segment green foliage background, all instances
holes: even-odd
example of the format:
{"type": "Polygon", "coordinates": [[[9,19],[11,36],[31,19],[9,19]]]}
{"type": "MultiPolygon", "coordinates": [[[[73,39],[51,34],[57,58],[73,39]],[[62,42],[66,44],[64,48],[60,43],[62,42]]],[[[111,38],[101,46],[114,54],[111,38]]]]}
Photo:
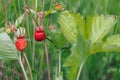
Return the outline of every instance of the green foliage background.
{"type": "MultiPolygon", "coordinates": [[[[119,80],[120,78],[120,53],[116,52],[117,53],[110,52],[114,54],[104,53],[100,53],[93,55],[90,57],[89,57],[84,66],[82,70],[82,72],[80,76],[80,80],[119,80]]],[[[61,13],[62,12],[58,12],[53,14],[52,15],[52,22],[56,27],[57,28],[56,31],[52,32],[49,30],[50,20],[50,15],[48,15],[44,20],[45,30],[47,34],[47,36],[56,44],[53,44],[48,41],[47,42],[48,47],[49,51],[50,63],[50,67],[52,80],[56,80],[54,79],[59,76],[57,72],[56,74],[56,70],[58,66],[58,60],[59,50],[62,54],[62,65],[65,61],[67,57],[71,54],[71,51],[70,50],[72,46],[71,43],[68,42],[63,35],[59,25],[57,21],[59,16],[61,13]]],[[[32,24],[32,19],[29,14],[27,16],[27,20],[24,20],[22,24],[18,25],[20,26],[24,26],[26,29],[26,35],[25,35],[28,40],[28,44],[27,48],[25,52],[29,60],[30,64],[32,68],[33,76],[34,80],[47,80],[47,69],[45,57],[44,47],[42,42],[39,43],[34,41],[33,37],[33,33],[35,25],[32,24]],[[34,56],[32,55],[35,54],[34,56]]],[[[105,14],[114,15],[119,17],[120,15],[120,0],[56,0],[59,2],[63,5],[64,9],[67,10],[74,11],[78,13],[86,18],[90,15],[95,15],[96,13],[101,14],[105,14]]],[[[0,0],[0,27],[4,27],[5,25],[5,21],[7,20],[13,22],[24,12],[23,7],[24,9],[24,4],[23,0],[3,0],[4,1],[4,5],[2,1],[2,0],[0,0]],[[6,10],[4,10],[4,6],[6,5],[6,10]]],[[[11,78],[12,72],[9,71],[9,68],[13,68],[12,69],[22,73],[20,66],[15,64],[18,64],[18,62],[8,61],[9,62],[5,62],[4,64],[6,67],[5,71],[7,76],[11,78]]],[[[26,0],[26,4],[33,8],[37,5],[37,10],[37,11],[41,11],[42,9],[42,0],[32,0],[26,0]],[[36,5],[36,1],[37,1],[37,4],[36,5]]],[[[120,21],[119,19],[116,25],[115,24],[114,32],[113,34],[113,30],[109,35],[114,34],[116,34],[120,33],[120,21]]],[[[45,7],[45,11],[47,11],[50,9],[50,5],[52,0],[46,0],[45,7]]],[[[62,67],[62,69],[61,76],[63,73],[63,76],[64,80],[67,80],[67,70],[62,67]]],[[[18,79],[22,80],[18,75],[14,76],[13,74],[15,80],[18,79]]],[[[51,7],[54,9],[54,5],[53,2],[51,7]]],[[[10,34],[10,35],[13,40],[13,34],[10,34]]],[[[27,69],[27,73],[29,77],[29,73],[27,69]]]]}

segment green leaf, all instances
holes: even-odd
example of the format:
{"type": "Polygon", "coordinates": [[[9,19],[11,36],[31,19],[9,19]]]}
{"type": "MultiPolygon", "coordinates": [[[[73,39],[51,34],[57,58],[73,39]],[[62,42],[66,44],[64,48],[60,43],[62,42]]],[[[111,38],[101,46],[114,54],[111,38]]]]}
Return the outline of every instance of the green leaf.
{"type": "Polygon", "coordinates": [[[103,41],[101,41],[98,43],[99,42],[92,44],[90,41],[88,51],[89,55],[90,55],[94,54],[98,52],[102,52],[103,41]]]}
{"type": "Polygon", "coordinates": [[[25,35],[25,28],[24,27],[20,27],[16,29],[18,30],[14,33],[17,35],[22,35],[20,34],[25,35]]]}
{"type": "Polygon", "coordinates": [[[120,51],[120,35],[114,35],[109,37],[108,37],[106,41],[103,45],[103,51],[108,52],[112,52],[110,51],[116,52],[120,51]]]}
{"type": "MultiPolygon", "coordinates": [[[[79,78],[79,74],[81,71],[83,65],[88,56],[89,56],[98,52],[106,51],[110,51],[119,50],[119,45],[113,45],[113,43],[117,43],[118,43],[119,39],[118,38],[116,39],[115,40],[117,40],[117,42],[115,41],[114,42],[110,41],[107,40],[105,44],[104,43],[103,39],[110,31],[114,26],[116,22],[116,20],[115,16],[103,15],[97,15],[88,17],[86,21],[88,22],[85,22],[84,18],[78,14],[72,12],[64,11],[60,16],[58,21],[60,25],[64,35],[69,42],[74,43],[72,48],[71,49],[71,54],[66,60],[64,65],[65,67],[69,67],[68,78],[68,80],[75,80],[79,78]],[[112,42],[111,44],[109,43],[112,42]],[[77,36],[78,34],[78,38],[77,36]],[[113,48],[114,47],[116,48],[113,48]],[[114,49],[111,49],[112,48],[114,49]]],[[[114,40],[112,37],[111,40],[114,40]]]]}
{"type": "Polygon", "coordinates": [[[0,33],[0,58],[3,60],[18,60],[20,56],[18,53],[18,52],[11,40],[9,36],[5,33],[0,33]]]}
{"type": "Polygon", "coordinates": [[[56,76],[55,80],[63,80],[63,75],[61,74],[58,76],[56,76]]]}
{"type": "Polygon", "coordinates": [[[73,45],[71,49],[72,54],[71,52],[71,54],[66,60],[64,64],[64,67],[69,67],[68,78],[68,80],[78,80],[78,79],[80,75],[80,73],[84,64],[85,61],[88,56],[86,50],[87,49],[86,42],[83,37],[80,33],[79,31],[77,42],[74,44],[73,45]]]}
{"type": "Polygon", "coordinates": [[[5,31],[5,28],[0,28],[0,33],[5,31]]]}
{"type": "Polygon", "coordinates": [[[61,26],[62,31],[67,40],[72,43],[76,42],[77,38],[77,28],[76,27],[78,26],[82,28],[80,29],[82,34],[83,34],[83,32],[84,28],[83,30],[84,26],[83,28],[84,23],[82,22],[84,22],[82,17],[78,14],[66,11],[64,12],[60,15],[60,16],[58,21],[61,26]]]}
{"type": "Polygon", "coordinates": [[[25,13],[23,13],[23,14],[19,16],[15,23],[15,26],[18,27],[22,22],[25,17],[25,13]]]}
{"type": "Polygon", "coordinates": [[[55,33],[52,33],[53,37],[52,39],[55,43],[56,45],[57,43],[57,46],[59,49],[63,47],[64,47],[64,46],[67,41],[62,32],[61,29],[57,29],[55,33]]]}
{"type": "Polygon", "coordinates": [[[88,51],[90,55],[93,54],[97,53],[98,52],[102,52],[103,51],[102,48],[104,42],[103,39],[110,31],[112,29],[113,29],[114,26],[117,20],[116,20],[115,16],[105,15],[93,15],[95,16],[91,16],[87,18],[87,21],[86,26],[87,26],[86,30],[87,34],[86,35],[88,40],[92,41],[91,42],[89,45],[89,49],[88,50],[90,51],[88,51]]]}
{"type": "Polygon", "coordinates": [[[87,21],[86,25],[87,23],[87,33],[88,31],[87,35],[89,39],[90,39],[93,44],[98,42],[103,39],[106,35],[112,28],[113,26],[114,28],[115,20],[116,20],[115,16],[113,16],[105,15],[106,16],[102,15],[98,16],[100,15],[96,15],[88,17],[87,21]]]}
{"type": "Polygon", "coordinates": [[[83,16],[80,16],[80,14],[72,13],[72,14],[75,19],[77,31],[79,28],[79,31],[84,38],[86,38],[86,33],[85,28],[86,30],[84,18],[83,16]]]}

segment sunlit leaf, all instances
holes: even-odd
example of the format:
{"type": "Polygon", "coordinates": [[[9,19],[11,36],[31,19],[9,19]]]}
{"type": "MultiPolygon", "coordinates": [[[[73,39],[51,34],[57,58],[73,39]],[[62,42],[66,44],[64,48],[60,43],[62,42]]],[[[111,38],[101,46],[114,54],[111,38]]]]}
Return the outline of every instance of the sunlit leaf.
{"type": "Polygon", "coordinates": [[[101,41],[102,42],[92,44],[91,42],[89,45],[88,51],[89,55],[91,55],[99,52],[103,52],[102,51],[103,42],[101,41]]]}
{"type": "Polygon", "coordinates": [[[25,13],[23,13],[23,14],[19,16],[15,23],[15,26],[18,27],[22,22],[25,17],[25,13]]]}
{"type": "Polygon", "coordinates": [[[80,74],[78,73],[80,73],[84,63],[87,57],[88,56],[86,51],[87,47],[86,42],[80,33],[78,36],[77,42],[74,44],[73,45],[71,49],[72,53],[71,54],[66,60],[65,65],[64,63],[64,67],[69,67],[68,78],[68,80],[79,80],[77,79],[80,74]]]}
{"type": "Polygon", "coordinates": [[[107,41],[104,43],[103,47],[103,51],[112,52],[110,51],[116,52],[120,51],[120,35],[114,35],[109,37],[108,37],[107,41]]]}
{"type": "Polygon", "coordinates": [[[78,14],[66,11],[64,12],[60,15],[60,16],[58,21],[61,26],[61,28],[65,37],[66,37],[68,41],[72,43],[76,42],[77,38],[76,39],[77,35],[77,27],[81,27],[82,26],[81,30],[80,28],[82,35],[83,33],[84,28],[83,30],[84,23],[83,18],[78,14]]]}
{"type": "Polygon", "coordinates": [[[58,29],[53,35],[54,38],[52,39],[53,41],[54,39],[55,45],[56,43],[58,48],[62,48],[65,44],[67,41],[63,34],[62,33],[61,29],[58,29]]]}
{"type": "Polygon", "coordinates": [[[63,80],[63,75],[58,75],[60,76],[56,76],[55,80],[63,80]]]}
{"type": "Polygon", "coordinates": [[[21,27],[17,29],[16,34],[17,35],[22,35],[20,34],[25,35],[25,28],[23,27],[21,27]]]}
{"type": "Polygon", "coordinates": [[[5,33],[0,33],[0,58],[2,58],[2,60],[18,60],[20,55],[19,55],[17,50],[11,40],[9,36],[5,33]]]}
{"type": "Polygon", "coordinates": [[[88,17],[87,24],[86,22],[87,26],[87,30],[88,34],[87,34],[89,39],[91,40],[93,44],[97,42],[98,42],[103,39],[108,32],[112,29],[113,26],[114,28],[115,20],[116,20],[115,16],[105,15],[106,16],[102,15],[98,16],[100,15],[96,15],[88,17]]]}
{"type": "MultiPolygon", "coordinates": [[[[116,22],[116,20],[115,16],[103,15],[97,15],[91,16],[87,18],[86,23],[83,17],[78,14],[71,12],[66,11],[61,14],[59,19],[58,22],[59,22],[64,35],[69,42],[74,43],[75,43],[71,49],[71,53],[72,52],[70,56],[66,59],[66,61],[64,65],[65,67],[69,67],[68,76],[68,80],[74,80],[78,79],[79,74],[78,74],[81,70],[84,63],[87,57],[98,52],[102,52],[104,48],[104,51],[110,50],[113,51],[119,49],[117,48],[111,49],[111,47],[109,48],[109,46],[112,46],[112,48],[116,46],[114,45],[112,44],[116,42],[109,41],[113,43],[110,44],[108,40],[104,45],[103,47],[103,43],[104,43],[103,39],[109,32],[114,26],[116,22]],[[77,34],[78,36],[78,41],[77,38],[77,34]],[[86,45],[88,46],[86,49],[86,45]],[[77,32],[78,31],[80,32],[77,32]]],[[[116,44],[119,40],[119,39],[116,39],[117,40],[116,44]]],[[[115,40],[114,39],[110,39],[113,40],[115,40]]],[[[115,45],[117,46],[119,45],[115,45]]]]}
{"type": "Polygon", "coordinates": [[[0,28],[0,33],[5,31],[5,28],[0,28]]]}
{"type": "Polygon", "coordinates": [[[83,16],[79,16],[81,15],[76,13],[71,13],[75,19],[76,24],[76,28],[80,30],[79,31],[84,38],[86,38],[86,31],[84,30],[86,30],[84,18],[83,16]]]}

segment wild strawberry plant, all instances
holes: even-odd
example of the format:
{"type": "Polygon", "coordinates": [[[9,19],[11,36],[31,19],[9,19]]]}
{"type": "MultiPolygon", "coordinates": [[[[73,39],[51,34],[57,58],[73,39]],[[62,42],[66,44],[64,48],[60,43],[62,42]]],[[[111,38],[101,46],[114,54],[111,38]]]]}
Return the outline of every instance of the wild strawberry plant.
{"type": "Polygon", "coordinates": [[[79,15],[79,14],[67,11],[65,11],[60,15],[59,22],[61,26],[63,32],[65,36],[73,45],[73,47],[71,49],[72,54],[67,58],[65,63],[64,66],[67,67],[67,66],[70,67],[70,72],[68,74],[68,79],[71,80],[79,80],[80,73],[85,62],[88,57],[96,53],[101,52],[110,52],[112,51],[117,52],[120,46],[119,47],[119,43],[118,45],[120,39],[119,34],[115,35],[111,35],[110,37],[106,37],[106,36],[111,29],[113,29],[114,26],[117,20],[117,18],[115,16],[111,15],[97,15],[97,14],[93,16],[88,17],[86,22],[85,23],[84,17],[79,15]],[[103,42],[103,40],[105,37],[106,39],[103,42]]]}
{"type": "MultiPolygon", "coordinates": [[[[13,18],[17,20],[8,20],[7,15],[6,9],[5,7],[7,3],[6,4],[3,0],[2,3],[3,3],[4,13],[5,19],[3,23],[1,21],[0,25],[2,24],[6,27],[1,27],[0,30],[0,56],[2,67],[9,71],[13,79],[37,80],[87,80],[87,74],[85,77],[81,78],[84,73],[84,69],[88,63],[89,60],[92,56],[97,55],[96,58],[100,58],[99,57],[96,53],[103,54],[101,53],[112,53],[119,52],[120,50],[120,37],[119,33],[115,33],[116,29],[116,25],[119,21],[119,16],[117,15],[103,14],[101,11],[102,14],[97,14],[96,12],[100,13],[100,12],[102,8],[104,11],[104,13],[107,11],[107,7],[103,8],[102,0],[97,2],[93,0],[85,2],[85,0],[79,1],[80,0],[72,1],[73,0],[65,1],[61,0],[61,1],[52,0],[50,1],[46,1],[44,0],[40,2],[40,5],[38,0],[34,0],[35,5],[29,3],[29,1],[25,0],[21,3],[19,3],[23,0],[19,1],[12,1],[9,3],[15,3],[11,5],[14,6],[15,12],[17,17],[13,16],[13,18]],[[93,6],[95,6],[95,8],[93,11],[91,6],[90,8],[90,3],[93,3],[93,6]],[[17,7],[15,7],[16,4],[19,8],[20,14],[17,14],[17,7]],[[10,64],[4,67],[4,64],[5,66],[8,61],[10,64]],[[13,74],[15,74],[18,76],[14,76],[13,74]],[[20,65],[15,65],[18,64],[18,61],[20,65]],[[15,62],[10,62],[12,61],[17,61],[15,62]],[[12,73],[12,70],[15,71],[12,73]],[[84,7],[83,9],[80,7],[84,7]],[[92,13],[92,15],[88,15],[92,13]],[[97,5],[94,4],[97,3],[97,5]],[[12,69],[10,67],[12,66],[12,69]]],[[[91,64],[93,68],[97,65],[95,64],[93,65],[91,61],[89,64],[91,64]]],[[[106,5],[110,1],[105,0],[106,5]]],[[[90,68],[90,72],[92,73],[91,66],[90,68]]],[[[101,79],[105,80],[102,78],[95,78],[97,79],[101,79]]],[[[109,60],[109,55],[108,57],[108,62],[109,60]]],[[[110,63],[106,62],[108,66],[108,64],[110,63]]],[[[9,77],[7,73],[6,75],[8,77],[9,77]]],[[[100,56],[101,57],[101,61],[102,61],[102,57],[100,56]]],[[[110,2],[113,3],[115,2],[110,2]]],[[[118,70],[119,72],[119,67],[118,70]]]]}

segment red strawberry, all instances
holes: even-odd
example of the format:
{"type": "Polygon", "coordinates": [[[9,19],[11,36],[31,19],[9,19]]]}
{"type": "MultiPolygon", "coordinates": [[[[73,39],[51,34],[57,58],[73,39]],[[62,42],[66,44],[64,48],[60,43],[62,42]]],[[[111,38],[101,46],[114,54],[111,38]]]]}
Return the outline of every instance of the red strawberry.
{"type": "Polygon", "coordinates": [[[25,36],[22,36],[18,37],[15,43],[16,48],[20,51],[22,51],[26,48],[27,44],[27,42],[25,38],[23,37],[25,36]]]}
{"type": "Polygon", "coordinates": [[[45,39],[46,37],[46,35],[44,29],[42,27],[38,27],[35,29],[34,36],[34,37],[36,41],[41,41],[45,39]]]}

